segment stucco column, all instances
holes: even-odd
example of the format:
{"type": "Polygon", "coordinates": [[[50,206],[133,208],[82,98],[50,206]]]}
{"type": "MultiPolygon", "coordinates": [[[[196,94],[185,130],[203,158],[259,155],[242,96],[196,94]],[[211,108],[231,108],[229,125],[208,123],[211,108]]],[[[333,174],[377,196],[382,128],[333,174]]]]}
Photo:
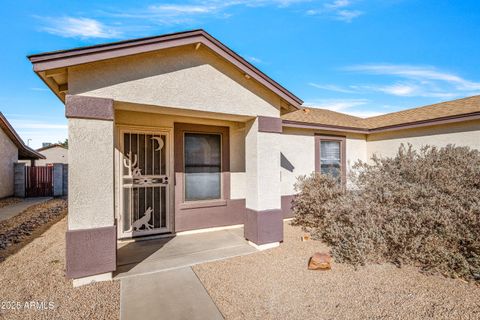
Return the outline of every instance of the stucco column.
{"type": "Polygon", "coordinates": [[[55,197],[59,196],[63,196],[63,164],[61,163],[54,163],[53,166],[53,194],[55,197]]]}
{"type": "Polygon", "coordinates": [[[245,147],[247,188],[246,197],[246,205],[245,238],[254,244],[263,248],[278,244],[283,238],[283,218],[281,208],[280,165],[280,135],[282,130],[281,119],[268,117],[257,117],[256,119],[249,122],[246,127],[247,131],[246,134],[245,147]]]}
{"type": "Polygon", "coordinates": [[[114,111],[113,100],[80,96],[66,96],[66,115],[68,119],[69,139],[69,147],[68,151],[69,167],[68,229],[66,239],[67,277],[76,279],[95,276],[91,280],[108,278],[116,268],[116,230],[114,216],[114,111]]]}
{"type": "Polygon", "coordinates": [[[15,197],[25,198],[25,163],[14,163],[14,193],[15,197]]]}

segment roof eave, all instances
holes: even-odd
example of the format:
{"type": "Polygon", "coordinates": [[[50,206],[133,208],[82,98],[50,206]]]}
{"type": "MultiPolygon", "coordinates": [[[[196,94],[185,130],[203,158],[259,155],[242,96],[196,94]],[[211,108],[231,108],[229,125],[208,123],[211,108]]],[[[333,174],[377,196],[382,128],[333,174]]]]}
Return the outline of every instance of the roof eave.
{"type": "Polygon", "coordinates": [[[26,160],[30,159],[34,160],[39,159],[45,159],[45,157],[41,154],[27,146],[19,136],[11,125],[0,111],[0,117],[1,127],[5,128],[7,135],[16,146],[18,149],[18,158],[22,160],[26,160]]]}
{"type": "Polygon", "coordinates": [[[63,101],[63,97],[53,88],[49,85],[44,77],[39,73],[47,70],[66,67],[131,55],[141,53],[150,52],[167,48],[200,43],[206,46],[211,50],[231,63],[248,75],[278,95],[288,103],[298,110],[303,103],[303,101],[243,58],[218,40],[203,30],[194,30],[183,32],[170,34],[161,36],[137,39],[81,48],[30,55],[28,58],[33,65],[34,70],[57,96],[63,101]]]}
{"type": "Polygon", "coordinates": [[[315,123],[304,122],[298,121],[286,120],[282,120],[282,126],[284,127],[301,128],[306,129],[323,130],[328,131],[347,132],[354,133],[365,134],[369,133],[369,130],[365,128],[361,128],[344,126],[331,125],[315,123]]]}
{"type": "Polygon", "coordinates": [[[386,126],[370,128],[368,133],[377,133],[390,131],[394,131],[429,126],[446,124],[467,121],[480,119],[480,112],[474,112],[472,113],[462,114],[436,118],[412,122],[403,123],[386,126]]]}

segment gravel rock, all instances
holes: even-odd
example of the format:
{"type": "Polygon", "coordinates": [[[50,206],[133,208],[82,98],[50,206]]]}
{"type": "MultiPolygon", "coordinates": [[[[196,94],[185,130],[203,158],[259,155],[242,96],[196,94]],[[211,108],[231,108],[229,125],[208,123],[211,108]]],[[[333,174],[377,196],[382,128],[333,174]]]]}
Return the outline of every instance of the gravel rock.
{"type": "Polygon", "coordinates": [[[7,206],[15,204],[21,201],[23,199],[14,197],[10,197],[8,198],[0,199],[0,208],[6,207],[7,206]]]}
{"type": "Polygon", "coordinates": [[[349,265],[332,262],[332,270],[327,272],[314,272],[307,270],[305,263],[314,252],[328,252],[328,248],[319,241],[301,241],[302,229],[285,224],[284,243],[277,248],[240,257],[195,266],[193,269],[226,319],[465,319],[480,319],[480,287],[474,284],[438,276],[426,276],[413,267],[398,268],[390,264],[376,265],[367,265],[356,269],[349,265]]]}
{"type": "Polygon", "coordinates": [[[65,216],[67,212],[67,201],[63,199],[55,199],[28,208],[19,214],[6,220],[0,222],[0,262],[10,255],[21,249],[25,245],[43,232],[53,224],[65,216]]]}
{"type": "Polygon", "coordinates": [[[16,310],[0,310],[0,318],[9,319],[119,319],[120,285],[117,281],[103,282],[77,288],[73,288],[71,280],[65,279],[65,245],[66,217],[43,233],[15,254],[10,256],[4,261],[0,263],[0,303],[19,302],[22,308],[16,310]],[[36,306],[42,306],[42,302],[48,306],[51,302],[54,309],[38,310],[36,306]],[[25,308],[25,301],[29,304],[30,308],[25,308]],[[33,302],[35,307],[31,307],[33,302]]]}

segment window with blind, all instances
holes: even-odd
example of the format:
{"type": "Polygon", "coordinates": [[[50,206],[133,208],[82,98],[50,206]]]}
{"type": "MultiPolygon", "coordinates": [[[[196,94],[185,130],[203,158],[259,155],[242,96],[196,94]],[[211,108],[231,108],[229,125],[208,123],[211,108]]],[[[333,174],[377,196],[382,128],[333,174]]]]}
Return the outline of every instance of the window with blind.
{"type": "Polygon", "coordinates": [[[316,138],[316,171],[326,175],[330,175],[336,179],[340,182],[344,182],[345,172],[345,161],[344,156],[345,138],[342,137],[318,136],[316,138]]]}
{"type": "Polygon", "coordinates": [[[341,141],[320,141],[320,172],[323,174],[330,175],[339,180],[341,179],[341,141]]]}
{"type": "Polygon", "coordinates": [[[184,161],[185,183],[185,201],[212,200],[221,198],[221,134],[193,133],[184,133],[184,161]]]}

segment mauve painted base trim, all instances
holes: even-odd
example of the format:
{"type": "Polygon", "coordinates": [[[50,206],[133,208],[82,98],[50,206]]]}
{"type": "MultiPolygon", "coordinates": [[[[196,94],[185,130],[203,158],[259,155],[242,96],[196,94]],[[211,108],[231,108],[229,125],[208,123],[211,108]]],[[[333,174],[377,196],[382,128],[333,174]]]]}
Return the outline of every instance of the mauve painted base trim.
{"type": "Polygon", "coordinates": [[[281,209],[258,211],[247,208],[246,211],[246,216],[244,228],[244,235],[246,239],[258,245],[262,245],[264,244],[283,241],[283,214],[281,209]]]}
{"type": "Polygon", "coordinates": [[[68,230],[66,233],[66,274],[67,278],[80,278],[115,271],[116,269],[116,261],[117,241],[116,226],[108,226],[108,227],[74,230],[68,230]]]}
{"type": "Polygon", "coordinates": [[[295,195],[285,195],[281,196],[281,208],[283,216],[284,219],[293,218],[294,214],[293,213],[292,206],[292,202],[294,199],[295,195]]]}
{"type": "Polygon", "coordinates": [[[97,120],[114,121],[114,107],[113,100],[109,99],[85,96],[73,95],[67,95],[65,103],[65,114],[66,118],[94,119],[97,120]]]}
{"type": "Polygon", "coordinates": [[[192,230],[216,227],[229,226],[231,225],[244,224],[245,218],[245,199],[236,199],[232,200],[225,200],[227,204],[218,206],[206,207],[189,208],[175,209],[175,232],[187,231],[192,230]]]}

